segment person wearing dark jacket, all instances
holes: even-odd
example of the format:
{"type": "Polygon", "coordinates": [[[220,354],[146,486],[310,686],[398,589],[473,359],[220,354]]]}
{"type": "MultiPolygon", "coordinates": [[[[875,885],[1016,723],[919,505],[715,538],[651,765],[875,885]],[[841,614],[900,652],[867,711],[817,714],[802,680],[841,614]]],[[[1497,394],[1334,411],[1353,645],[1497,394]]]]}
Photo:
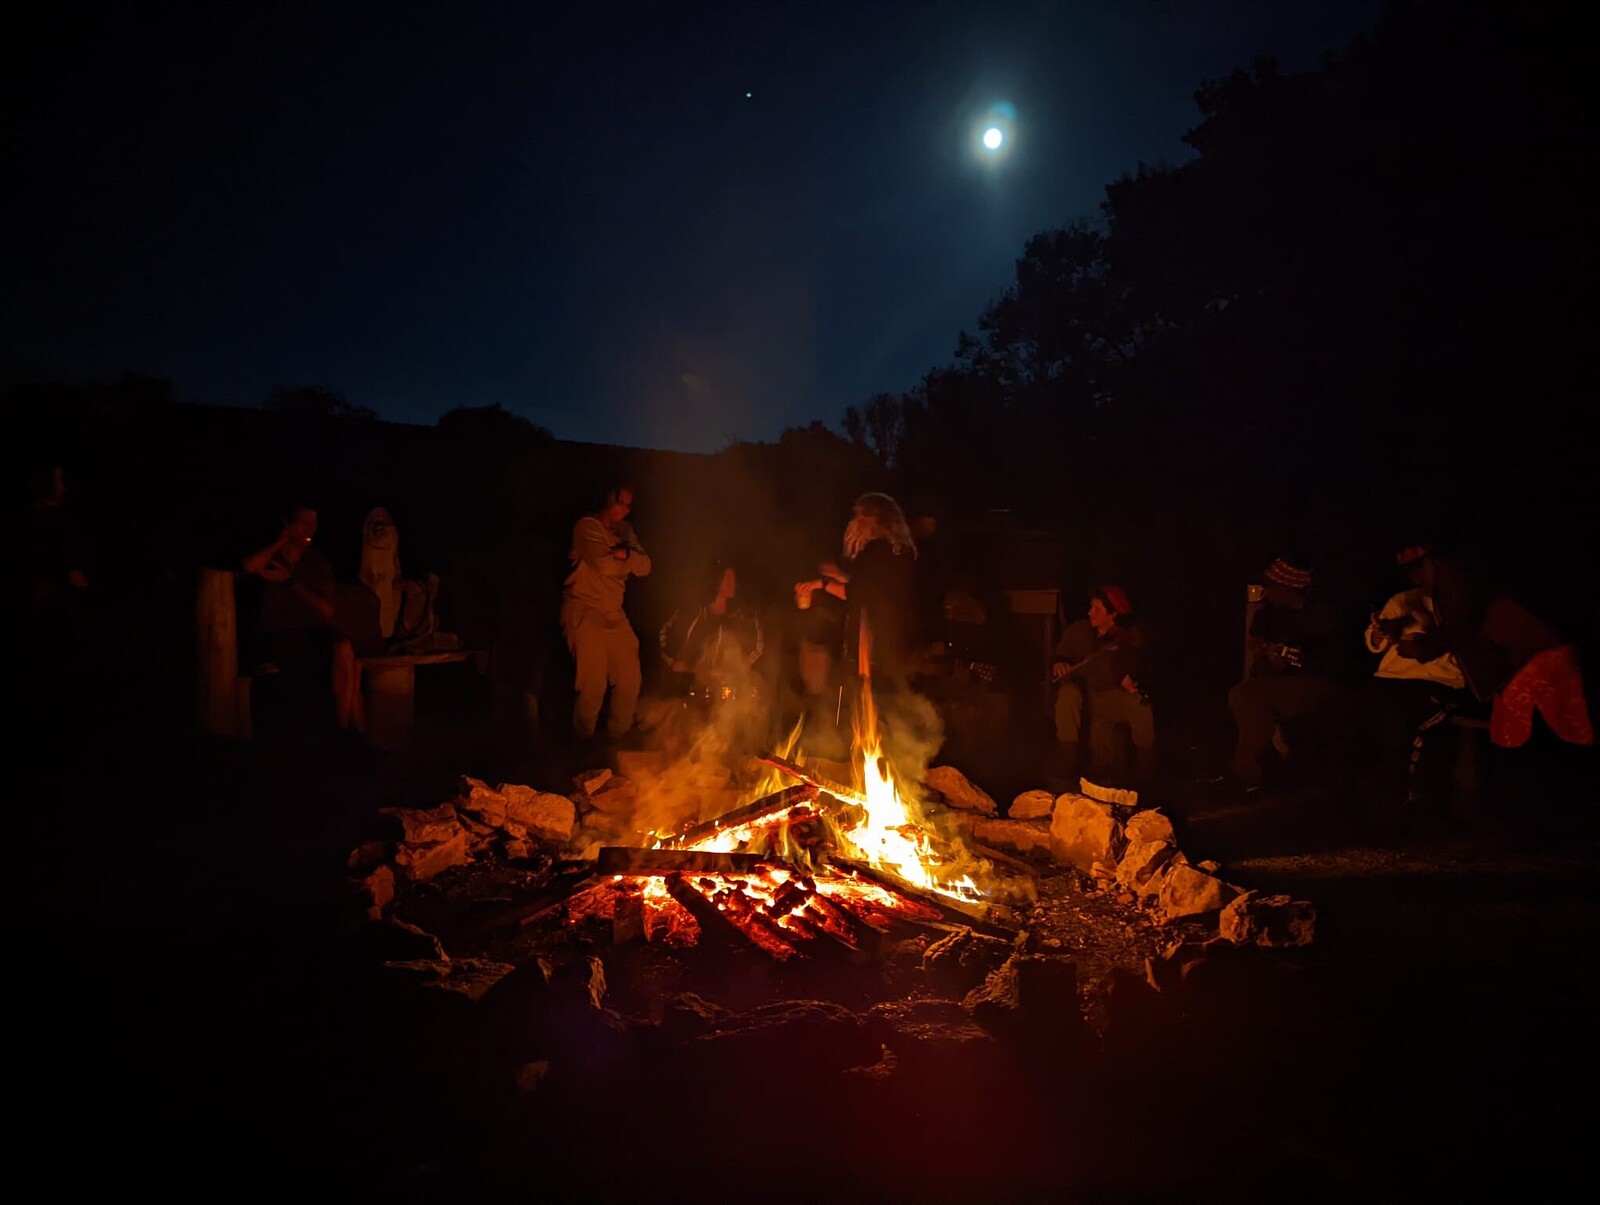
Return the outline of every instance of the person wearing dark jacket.
{"type": "Polygon", "coordinates": [[[1337,614],[1312,594],[1313,573],[1295,558],[1279,557],[1264,571],[1264,604],[1254,617],[1249,634],[1250,664],[1248,676],[1229,691],[1228,701],[1238,732],[1231,767],[1233,774],[1249,787],[1261,785],[1265,755],[1282,723],[1306,717],[1325,708],[1338,695],[1340,670],[1346,656],[1339,638],[1337,614]]]}
{"type": "Polygon", "coordinates": [[[861,679],[872,679],[875,693],[895,692],[906,684],[908,644],[914,620],[913,569],[918,550],[898,502],[883,493],[865,493],[857,499],[844,537],[845,565],[823,564],[820,577],[796,584],[796,601],[805,604],[816,591],[823,591],[844,601],[845,662],[861,679]]]}
{"type": "Polygon", "coordinates": [[[693,603],[674,612],[659,632],[659,644],[663,660],[683,691],[709,702],[729,700],[755,686],[752,671],[763,656],[766,647],[760,618],[739,600],[737,572],[732,566],[715,561],[710,568],[708,586],[700,591],[693,603]]]}
{"type": "Polygon", "coordinates": [[[1085,714],[1089,717],[1093,773],[1102,774],[1109,770],[1111,734],[1118,723],[1128,724],[1135,752],[1135,778],[1144,783],[1155,773],[1155,727],[1153,710],[1138,681],[1144,642],[1141,630],[1132,620],[1133,608],[1127,592],[1117,585],[1105,584],[1092,591],[1086,617],[1066,627],[1056,645],[1050,680],[1060,684],[1056,698],[1055,717],[1060,776],[1068,782],[1077,775],[1080,737],[1085,714]]]}

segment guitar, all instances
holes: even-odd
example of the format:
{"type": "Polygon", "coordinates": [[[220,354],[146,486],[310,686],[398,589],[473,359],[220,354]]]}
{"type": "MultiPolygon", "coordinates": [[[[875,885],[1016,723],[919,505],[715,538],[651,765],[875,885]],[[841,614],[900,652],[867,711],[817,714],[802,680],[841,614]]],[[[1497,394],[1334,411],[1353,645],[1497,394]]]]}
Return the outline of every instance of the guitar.
{"type": "MultiPolygon", "coordinates": [[[[1045,684],[1051,685],[1070,679],[1080,670],[1101,657],[1119,650],[1114,646],[1096,651],[1075,664],[1069,664],[1058,679],[1053,672],[1045,684]]],[[[1133,688],[1130,692],[1144,707],[1154,707],[1147,690],[1131,675],[1126,675],[1133,684],[1133,688]]]]}
{"type": "Polygon", "coordinates": [[[1262,642],[1253,648],[1253,655],[1270,657],[1293,669],[1304,669],[1304,651],[1301,647],[1275,642],[1262,642]]]}
{"type": "Polygon", "coordinates": [[[936,642],[924,653],[921,664],[921,671],[929,676],[954,677],[961,673],[966,673],[988,685],[994,683],[999,667],[989,662],[950,655],[951,651],[948,645],[941,646],[941,642],[936,642]]]}

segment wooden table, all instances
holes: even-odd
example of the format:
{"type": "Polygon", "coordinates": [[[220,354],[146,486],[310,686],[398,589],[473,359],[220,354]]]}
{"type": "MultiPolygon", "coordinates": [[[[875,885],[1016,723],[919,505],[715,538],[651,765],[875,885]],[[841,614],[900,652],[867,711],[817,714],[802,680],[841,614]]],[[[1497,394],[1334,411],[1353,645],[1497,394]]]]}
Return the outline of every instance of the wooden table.
{"type": "Polygon", "coordinates": [[[427,651],[407,654],[388,654],[358,658],[362,672],[366,719],[365,736],[375,748],[387,750],[401,748],[410,737],[415,721],[415,679],[417,666],[457,663],[481,659],[481,654],[472,650],[455,649],[427,651]]]}

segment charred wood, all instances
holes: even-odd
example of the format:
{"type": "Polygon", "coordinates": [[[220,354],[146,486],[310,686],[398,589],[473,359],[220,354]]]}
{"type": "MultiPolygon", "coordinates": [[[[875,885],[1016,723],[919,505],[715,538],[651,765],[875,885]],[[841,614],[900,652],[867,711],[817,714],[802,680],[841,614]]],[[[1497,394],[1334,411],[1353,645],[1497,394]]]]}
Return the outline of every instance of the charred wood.
{"type": "Polygon", "coordinates": [[[656,849],[610,846],[601,848],[595,864],[595,875],[654,876],[675,873],[755,873],[773,861],[764,855],[684,849],[656,849]]]}
{"type": "Polygon", "coordinates": [[[991,936],[1013,939],[1017,933],[1015,929],[995,923],[987,918],[988,907],[981,904],[971,904],[920,888],[866,863],[837,855],[831,855],[828,864],[843,873],[851,873],[874,882],[892,891],[933,908],[945,916],[978,932],[991,936]]]}
{"type": "Polygon", "coordinates": [[[755,943],[779,962],[797,955],[795,948],[782,936],[771,939],[772,945],[755,941],[750,932],[740,927],[733,918],[715,905],[681,875],[673,874],[666,877],[665,884],[670,895],[691,914],[700,926],[703,939],[709,939],[728,948],[735,948],[755,943]]]}
{"type": "Polygon", "coordinates": [[[461,935],[469,941],[514,925],[528,925],[534,923],[565,905],[568,900],[597,885],[601,880],[586,867],[582,870],[566,873],[553,880],[529,899],[499,910],[480,920],[461,935]]]}
{"type": "Polygon", "coordinates": [[[780,813],[815,797],[818,788],[809,783],[803,782],[769,794],[715,818],[694,824],[665,839],[663,844],[670,848],[681,848],[693,845],[728,829],[757,822],[780,813]]]}

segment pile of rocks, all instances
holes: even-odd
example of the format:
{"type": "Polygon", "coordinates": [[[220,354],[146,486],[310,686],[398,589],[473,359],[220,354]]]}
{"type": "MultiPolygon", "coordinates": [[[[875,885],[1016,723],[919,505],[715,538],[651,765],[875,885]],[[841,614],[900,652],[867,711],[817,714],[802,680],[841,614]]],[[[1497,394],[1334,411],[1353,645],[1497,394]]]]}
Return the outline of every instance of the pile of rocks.
{"type": "Polygon", "coordinates": [[[1283,895],[1266,895],[1225,881],[1215,861],[1192,862],[1179,847],[1173,822],[1159,810],[1142,805],[1137,792],[1080,781],[1080,791],[1055,795],[1043,790],[1026,791],[1016,797],[1002,819],[995,801],[952,766],[932,768],[924,781],[940,802],[967,815],[965,827],[976,845],[1073,868],[1097,888],[1155,915],[1162,924],[1214,925],[1216,934],[1232,943],[1276,947],[1303,946],[1314,940],[1315,905],[1283,895]]]}

